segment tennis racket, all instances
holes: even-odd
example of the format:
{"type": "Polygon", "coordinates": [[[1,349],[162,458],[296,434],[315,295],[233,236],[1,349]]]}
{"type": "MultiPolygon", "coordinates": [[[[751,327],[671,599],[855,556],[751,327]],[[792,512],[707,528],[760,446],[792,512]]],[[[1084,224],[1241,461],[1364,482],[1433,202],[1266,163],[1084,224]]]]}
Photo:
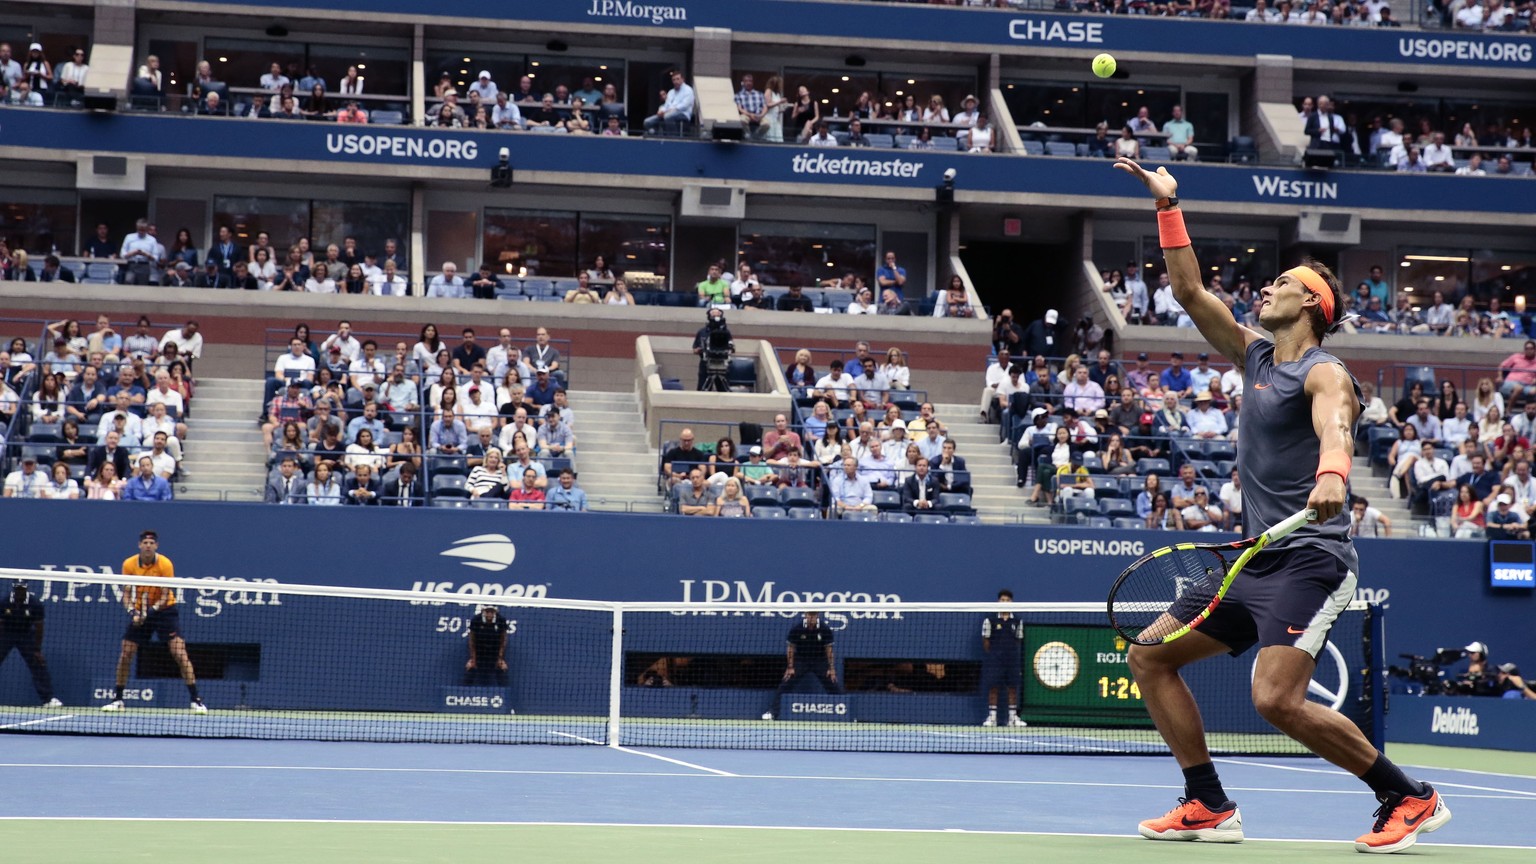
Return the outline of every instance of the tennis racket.
{"type": "Polygon", "coordinates": [[[1110,590],[1107,606],[1111,625],[1118,634],[1131,643],[1150,646],[1171,642],[1198,627],[1215,610],[1244,566],[1259,552],[1317,517],[1316,510],[1306,508],[1257,536],[1229,543],[1211,544],[1184,543],[1158,549],[1139,559],[1122,572],[1110,590]]]}

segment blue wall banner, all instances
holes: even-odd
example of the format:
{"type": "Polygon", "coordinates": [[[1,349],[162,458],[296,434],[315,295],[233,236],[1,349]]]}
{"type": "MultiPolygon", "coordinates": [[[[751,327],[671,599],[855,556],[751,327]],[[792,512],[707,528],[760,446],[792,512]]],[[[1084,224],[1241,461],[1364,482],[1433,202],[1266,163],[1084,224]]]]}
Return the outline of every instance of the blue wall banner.
{"type": "MultiPolygon", "coordinates": [[[[511,150],[511,163],[517,171],[570,172],[573,166],[601,166],[617,174],[698,180],[849,184],[902,189],[933,189],[950,167],[957,171],[956,187],[963,199],[965,191],[1140,199],[1145,195],[1105,160],[1069,157],[995,156],[911,151],[835,150],[766,145],[464,131],[401,127],[360,127],[308,122],[285,123],[280,134],[253,136],[243,120],[127,113],[108,116],[21,108],[0,108],[0,146],[57,150],[58,141],[90,141],[93,152],[241,159],[269,163],[275,160],[490,169],[503,145],[511,150]]],[[[1430,206],[1441,211],[1529,214],[1533,186],[1528,180],[1437,175],[1407,177],[1391,172],[1341,171],[1322,173],[1288,169],[1185,163],[1176,169],[1181,191],[1195,208],[1202,201],[1347,210],[1384,209],[1419,212],[1430,206]]]]}
{"type": "Polygon", "coordinates": [[[1482,697],[1411,696],[1393,695],[1390,705],[1389,739],[1398,742],[1536,752],[1536,737],[1531,734],[1536,720],[1536,702],[1520,699],[1498,699],[1482,697]]]}
{"type": "MultiPolygon", "coordinates": [[[[679,517],[636,515],[287,507],[270,505],[169,503],[60,504],[42,501],[6,500],[7,540],[0,566],[70,572],[113,573],[136,547],[138,531],[155,528],[179,575],[411,590],[438,595],[475,592],[613,601],[990,602],[1000,587],[1010,587],[1021,602],[1101,602],[1115,576],[1133,560],[1157,547],[1200,535],[1067,528],[979,527],[718,520],[702,532],[697,521],[679,517]],[[506,566],[454,555],[456,542],[472,537],[513,547],[506,566]],[[818,550],[858,549],[855,558],[827,562],[818,550]],[[380,541],[335,543],[337,537],[357,537],[363,530],[380,541]]],[[[1495,660],[1536,667],[1536,594],[1489,587],[1487,544],[1406,539],[1359,541],[1361,569],[1358,597],[1386,608],[1388,657],[1404,652],[1423,654],[1481,639],[1496,644],[1495,660]]],[[[251,599],[219,595],[188,598],[186,616],[213,617],[251,599]]]]}
{"type": "MultiPolygon", "coordinates": [[[[1186,56],[1250,58],[1258,54],[1287,54],[1303,61],[1399,64],[1418,68],[1439,65],[1509,70],[1536,68],[1536,40],[1516,35],[1339,27],[1301,28],[1230,21],[1173,20],[1143,16],[1077,16],[874,3],[822,2],[815,0],[653,0],[552,0],[502,3],[493,11],[475,0],[325,0],[325,9],[371,14],[439,16],[462,19],[498,14],[506,20],[571,24],[655,27],[668,31],[698,27],[729,28],[735,32],[830,37],[852,44],[923,41],[1007,48],[1061,48],[1082,50],[1085,58],[1100,51],[1123,53],[1153,50],[1186,56]]],[[[244,0],[207,0],[212,3],[245,6],[244,0]]],[[[314,8],[291,0],[280,0],[275,5],[314,8]]]]}

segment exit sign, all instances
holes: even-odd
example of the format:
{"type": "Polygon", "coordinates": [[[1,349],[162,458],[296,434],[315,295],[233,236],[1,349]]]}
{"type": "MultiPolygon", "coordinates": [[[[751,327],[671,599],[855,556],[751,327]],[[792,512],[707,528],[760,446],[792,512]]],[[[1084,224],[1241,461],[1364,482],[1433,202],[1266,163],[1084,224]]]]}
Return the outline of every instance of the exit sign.
{"type": "Polygon", "coordinates": [[[1003,236],[1014,237],[1022,236],[1022,220],[1019,218],[1005,218],[1003,221],[1003,236]]]}

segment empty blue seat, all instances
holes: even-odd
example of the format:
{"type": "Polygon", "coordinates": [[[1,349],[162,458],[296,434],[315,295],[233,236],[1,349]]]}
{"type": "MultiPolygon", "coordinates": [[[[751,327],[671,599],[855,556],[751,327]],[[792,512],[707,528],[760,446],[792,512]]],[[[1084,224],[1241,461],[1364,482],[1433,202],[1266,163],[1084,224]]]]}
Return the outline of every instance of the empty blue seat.
{"type": "Polygon", "coordinates": [[[909,523],[913,521],[911,515],[901,511],[886,511],[879,513],[880,521],[887,523],[909,523]]]}
{"type": "Polygon", "coordinates": [[[1092,451],[1084,451],[1082,454],[1082,467],[1092,473],[1098,473],[1104,470],[1103,462],[1099,454],[1092,451]]]}
{"type": "Polygon", "coordinates": [[[465,498],[443,497],[433,499],[430,506],[442,508],[461,509],[469,508],[470,503],[469,499],[465,498]]]}
{"type": "Polygon", "coordinates": [[[961,493],[940,493],[936,502],[936,509],[951,513],[969,513],[974,512],[971,503],[971,496],[961,493]]]}
{"type": "Polygon", "coordinates": [[[434,497],[467,497],[469,493],[466,488],[466,479],[463,475],[451,474],[439,474],[432,476],[431,489],[434,497]]]}
{"type": "Polygon", "coordinates": [[[949,514],[933,513],[917,513],[912,518],[913,522],[919,524],[949,524],[951,520],[949,514]]]}
{"type": "Polygon", "coordinates": [[[1197,475],[1207,478],[1217,478],[1222,476],[1215,463],[1207,459],[1190,459],[1186,462],[1194,467],[1197,475]]]}
{"type": "Polygon", "coordinates": [[[1112,524],[1115,529],[1128,530],[1132,530],[1145,528],[1145,525],[1140,518],[1130,517],[1120,517],[1112,520],[1112,524]]]}
{"type": "Polygon", "coordinates": [[[879,133],[871,133],[866,136],[872,148],[891,148],[894,143],[894,138],[891,134],[879,133]]]}
{"type": "Polygon", "coordinates": [[[1047,154],[1054,156],[1060,156],[1075,157],[1077,154],[1076,148],[1072,143],[1051,141],[1045,143],[1045,150],[1047,154]]]}
{"type": "Polygon", "coordinates": [[[1210,440],[1206,442],[1205,451],[1206,457],[1214,462],[1229,461],[1236,460],[1236,447],[1234,443],[1223,440],[1210,440]]]}
{"type": "Polygon", "coordinates": [[[1125,494],[1119,477],[1103,475],[1090,477],[1094,486],[1096,498],[1101,500],[1109,498],[1122,498],[1125,494]]]}
{"type": "Polygon", "coordinates": [[[853,510],[842,513],[841,518],[843,521],[866,522],[875,522],[879,520],[879,515],[876,511],[860,510],[853,510]]]}
{"type": "Polygon", "coordinates": [[[917,392],[908,390],[891,390],[887,397],[890,404],[894,404],[904,412],[911,411],[918,411],[922,405],[917,392]]]}
{"type": "Polygon", "coordinates": [[[1022,142],[1024,151],[1027,155],[1038,156],[1042,156],[1046,154],[1045,146],[1040,142],[1033,140],[1025,140],[1022,142]]]}
{"type": "Polygon", "coordinates": [[[452,474],[465,475],[469,473],[466,458],[462,456],[442,455],[428,456],[430,460],[428,467],[430,472],[434,475],[452,474]]]}
{"type": "Polygon", "coordinates": [[[780,499],[786,508],[799,507],[820,507],[820,502],[815,491],[807,487],[785,487],[780,494],[780,499]]]}
{"type": "Polygon", "coordinates": [[[1172,475],[1171,465],[1167,459],[1145,457],[1138,460],[1136,464],[1136,470],[1139,475],[1155,474],[1166,477],[1172,475]]]}
{"type": "Polygon", "coordinates": [[[402,125],[404,122],[404,115],[402,111],[382,110],[375,110],[368,116],[371,123],[383,125],[402,125]]]}
{"type": "Polygon", "coordinates": [[[1109,518],[1102,516],[1089,516],[1084,519],[1080,520],[1079,524],[1089,528],[1102,529],[1113,529],[1113,523],[1109,518]]]}
{"type": "Polygon", "coordinates": [[[974,514],[951,514],[951,524],[979,525],[982,524],[980,517],[974,514]]]}
{"type": "Polygon", "coordinates": [[[500,499],[490,498],[470,499],[470,504],[473,509],[492,510],[505,510],[508,506],[508,502],[500,499]]]}
{"type": "Polygon", "coordinates": [[[884,511],[901,509],[902,503],[901,494],[892,490],[873,490],[872,495],[872,503],[880,510],[884,511]]]}
{"type": "Polygon", "coordinates": [[[787,514],[783,507],[768,505],[760,506],[754,503],[752,505],[752,514],[754,518],[777,519],[787,518],[787,514]]]}
{"type": "Polygon", "coordinates": [[[1135,506],[1131,501],[1122,498],[1100,499],[1099,504],[1101,514],[1110,518],[1123,517],[1134,517],[1136,512],[1135,506]]]}
{"type": "Polygon", "coordinates": [[[775,506],[780,504],[782,500],[779,489],[775,487],[753,485],[746,493],[750,505],[755,509],[762,505],[775,506]]]}
{"type": "Polygon", "coordinates": [[[814,507],[793,507],[787,509],[788,517],[794,519],[802,519],[817,520],[821,518],[820,510],[814,507]]]}

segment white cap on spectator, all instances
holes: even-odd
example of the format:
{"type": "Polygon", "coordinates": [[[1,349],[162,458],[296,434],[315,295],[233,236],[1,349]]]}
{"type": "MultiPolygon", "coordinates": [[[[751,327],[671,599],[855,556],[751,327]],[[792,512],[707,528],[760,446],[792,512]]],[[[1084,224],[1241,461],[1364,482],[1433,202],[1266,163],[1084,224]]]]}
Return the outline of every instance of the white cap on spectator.
{"type": "Polygon", "coordinates": [[[484,80],[489,80],[491,76],[490,72],[486,70],[481,70],[478,75],[478,78],[484,80]]]}
{"type": "Polygon", "coordinates": [[[1511,497],[1507,494],[1499,494],[1496,499],[1496,504],[1512,504],[1513,502],[1511,497]]]}
{"type": "Polygon", "coordinates": [[[1031,418],[1037,417],[1047,413],[1047,410],[1043,407],[1035,407],[1030,413],[1031,418]]]}
{"type": "Polygon", "coordinates": [[[749,455],[761,455],[763,451],[761,446],[755,445],[749,449],[749,455]]]}
{"type": "Polygon", "coordinates": [[[1474,641],[1465,646],[1463,651],[1479,653],[1484,655],[1488,655],[1488,648],[1485,643],[1478,641],[1474,641]]]}
{"type": "Polygon", "coordinates": [[[1057,310],[1053,309],[1048,309],[1044,316],[1044,320],[1047,324],[1051,324],[1053,325],[1057,323],[1059,316],[1057,310]]]}
{"type": "Polygon", "coordinates": [[[898,418],[891,424],[891,428],[894,429],[899,428],[903,430],[907,428],[904,420],[898,418]]]}
{"type": "Polygon", "coordinates": [[[39,42],[34,42],[29,45],[29,50],[36,51],[42,51],[43,47],[39,42]]]}

